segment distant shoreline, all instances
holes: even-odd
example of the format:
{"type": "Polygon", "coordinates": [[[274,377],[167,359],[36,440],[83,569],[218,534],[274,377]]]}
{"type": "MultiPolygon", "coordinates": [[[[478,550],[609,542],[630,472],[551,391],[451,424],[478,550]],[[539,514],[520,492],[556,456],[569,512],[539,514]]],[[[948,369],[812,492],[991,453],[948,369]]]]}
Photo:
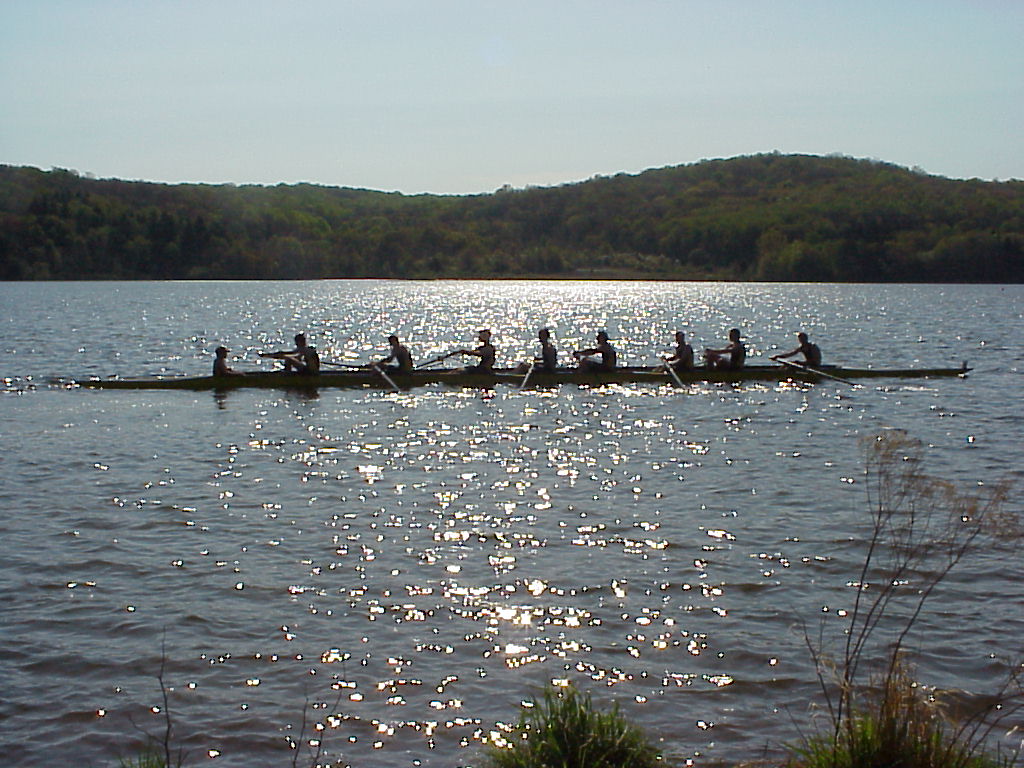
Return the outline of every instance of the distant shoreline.
{"type": "Polygon", "coordinates": [[[540,274],[530,274],[494,276],[443,276],[431,277],[413,276],[409,277],[381,276],[296,278],[278,277],[269,278],[259,277],[220,278],[91,277],[76,279],[28,279],[0,280],[0,283],[78,283],[82,284],[108,282],[142,283],[146,282],[223,283],[238,282],[298,282],[342,281],[379,282],[384,281],[407,282],[528,282],[649,282],[801,285],[939,285],[961,286],[982,285],[1023,285],[1024,280],[991,281],[987,280],[960,281],[926,280],[911,281],[903,280],[782,280],[729,278],[723,277],[667,276],[638,273],[597,274],[566,274],[562,275],[540,274]]]}
{"type": "Polygon", "coordinates": [[[305,184],[258,187],[171,185],[84,178],[72,172],[0,165],[0,280],[101,279],[293,279],[347,278],[623,280],[886,283],[1024,283],[1024,182],[954,181],[881,162],[840,157],[767,154],[597,178],[580,183],[461,197],[413,196],[305,184]]]}

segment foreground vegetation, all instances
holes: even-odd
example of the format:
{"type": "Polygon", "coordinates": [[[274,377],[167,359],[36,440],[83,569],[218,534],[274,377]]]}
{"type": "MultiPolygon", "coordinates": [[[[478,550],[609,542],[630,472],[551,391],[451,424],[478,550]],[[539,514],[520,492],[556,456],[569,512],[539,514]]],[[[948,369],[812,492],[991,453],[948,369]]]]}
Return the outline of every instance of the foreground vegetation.
{"type": "Polygon", "coordinates": [[[964,726],[977,724],[952,721],[937,711],[937,705],[904,668],[898,666],[892,676],[879,680],[877,689],[865,694],[866,700],[848,711],[837,733],[818,734],[792,747],[792,756],[787,768],[1008,768],[1015,765],[1016,753],[1005,753],[997,746],[992,750],[985,750],[984,742],[975,731],[964,726]]]}
{"type": "Polygon", "coordinates": [[[445,277],[506,277],[517,276],[852,281],[1024,282],[1024,182],[954,181],[884,163],[846,158],[769,154],[623,174],[550,188],[511,189],[475,196],[408,195],[303,184],[268,187],[221,185],[171,185],[85,178],[71,171],[0,166],[0,279],[99,279],[445,277]]]}
{"type": "Polygon", "coordinates": [[[624,718],[615,703],[607,712],[594,707],[589,693],[583,694],[571,686],[563,688],[549,687],[522,710],[519,722],[508,735],[504,743],[491,745],[487,752],[486,763],[491,768],[539,768],[546,766],[565,768],[656,768],[661,757],[641,729],[624,718]]]}
{"type": "MultiPolygon", "coordinates": [[[[756,765],[790,768],[1012,768],[1019,765],[1019,751],[1004,752],[994,737],[1005,723],[1018,719],[1024,708],[1024,683],[1020,659],[1009,666],[1012,671],[999,690],[987,692],[980,705],[954,712],[937,692],[917,680],[907,646],[928,603],[940,585],[983,537],[1021,538],[1020,521],[1003,511],[1008,488],[999,484],[975,494],[963,494],[949,482],[922,472],[922,444],[899,431],[889,431],[866,441],[866,477],[869,490],[869,514],[861,571],[847,585],[856,591],[846,621],[837,637],[829,637],[824,623],[813,633],[804,628],[804,636],[820,682],[821,701],[814,704],[824,717],[799,742],[785,746],[780,761],[756,765]]],[[[605,712],[593,705],[590,695],[571,687],[549,686],[521,709],[520,720],[482,750],[481,758],[484,768],[646,768],[676,764],[670,755],[663,756],[640,728],[623,717],[615,703],[605,712]]],[[[183,765],[183,753],[172,749],[173,726],[161,669],[158,679],[164,695],[165,731],[150,737],[150,750],[134,760],[121,761],[125,768],[169,768],[183,765]]],[[[319,766],[330,730],[322,723],[312,724],[313,737],[306,739],[308,701],[298,739],[290,742],[293,765],[319,766]]],[[[336,712],[341,700],[340,694],[327,711],[336,712]]]]}
{"type": "Polygon", "coordinates": [[[870,520],[864,559],[857,579],[849,583],[856,593],[843,634],[831,644],[822,627],[815,641],[805,629],[808,648],[815,663],[827,716],[824,726],[793,747],[790,768],[1006,768],[1016,764],[1017,753],[990,752],[990,738],[1002,723],[1021,712],[1024,698],[1019,659],[999,691],[991,692],[984,704],[955,714],[943,708],[941,696],[928,690],[915,679],[907,646],[922,614],[937,588],[974,548],[980,537],[1020,537],[1020,523],[1003,510],[1008,488],[1000,483],[974,494],[963,494],[950,482],[923,472],[923,445],[894,429],[867,440],[866,467],[870,520]]]}

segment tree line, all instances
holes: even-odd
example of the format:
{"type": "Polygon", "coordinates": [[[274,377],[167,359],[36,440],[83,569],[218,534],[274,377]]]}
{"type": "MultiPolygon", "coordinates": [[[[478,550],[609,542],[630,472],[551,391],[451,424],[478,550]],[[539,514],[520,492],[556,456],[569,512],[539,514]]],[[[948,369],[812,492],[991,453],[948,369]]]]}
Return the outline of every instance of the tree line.
{"type": "Polygon", "coordinates": [[[307,184],[260,186],[146,183],[88,178],[70,170],[0,166],[0,279],[200,279],[516,277],[626,277],[684,279],[887,282],[1024,282],[1024,181],[952,180],[873,160],[772,153],[622,174],[548,188],[502,189],[486,195],[412,195],[307,184]]]}

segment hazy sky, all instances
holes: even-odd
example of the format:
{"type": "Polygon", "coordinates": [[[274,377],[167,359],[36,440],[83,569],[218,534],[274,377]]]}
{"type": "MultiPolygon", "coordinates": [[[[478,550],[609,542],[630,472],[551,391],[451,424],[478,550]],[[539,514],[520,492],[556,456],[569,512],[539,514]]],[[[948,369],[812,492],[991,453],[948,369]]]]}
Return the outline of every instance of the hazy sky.
{"type": "Polygon", "coordinates": [[[774,151],[871,157],[952,177],[1024,178],[1024,0],[621,0],[505,0],[360,0],[195,0],[0,0],[0,163],[70,168],[104,177],[166,181],[269,183],[302,181],[408,192],[478,193],[503,186],[547,185],[710,158],[774,151]]]}

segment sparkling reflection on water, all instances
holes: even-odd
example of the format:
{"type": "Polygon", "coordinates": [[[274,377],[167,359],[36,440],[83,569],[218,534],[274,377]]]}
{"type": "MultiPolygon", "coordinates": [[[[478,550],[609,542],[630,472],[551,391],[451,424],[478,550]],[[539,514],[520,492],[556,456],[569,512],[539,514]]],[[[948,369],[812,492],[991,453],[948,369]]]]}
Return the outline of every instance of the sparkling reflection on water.
{"type": "MultiPolygon", "coordinates": [[[[208,755],[224,765],[286,764],[289,740],[307,742],[321,721],[327,759],[356,766],[469,765],[541,684],[570,681],[611,700],[660,737],[676,760],[745,759],[794,736],[793,720],[805,722],[816,687],[799,623],[840,628],[865,534],[859,437],[889,426],[906,428],[931,445],[930,469],[967,485],[1019,473],[1021,416],[1006,392],[1019,384],[1021,353],[1008,342],[1020,328],[1019,288],[533,283],[343,283],[18,285],[22,315],[8,317],[3,431],[19,445],[1,464],[5,593],[3,751],[17,766],[82,753],[97,763],[139,747],[138,727],[159,733],[161,658],[177,734],[197,761],[208,755]],[[702,343],[717,343],[732,324],[745,328],[755,355],[791,343],[794,329],[807,327],[833,357],[885,365],[896,347],[909,365],[977,361],[980,374],[964,381],[887,381],[854,390],[840,383],[725,386],[460,390],[184,393],[180,392],[94,392],[38,387],[49,375],[205,371],[211,347],[227,342],[239,367],[254,367],[253,350],[283,345],[295,329],[307,328],[328,360],[366,359],[392,330],[412,339],[419,359],[471,342],[476,327],[492,326],[505,359],[527,356],[541,324],[553,327],[562,351],[579,346],[607,327],[626,362],[650,362],[680,326],[702,343]]],[[[1024,635],[1017,561],[1009,545],[995,542],[950,580],[918,643],[923,679],[980,694],[989,690],[1024,635]]]]}

